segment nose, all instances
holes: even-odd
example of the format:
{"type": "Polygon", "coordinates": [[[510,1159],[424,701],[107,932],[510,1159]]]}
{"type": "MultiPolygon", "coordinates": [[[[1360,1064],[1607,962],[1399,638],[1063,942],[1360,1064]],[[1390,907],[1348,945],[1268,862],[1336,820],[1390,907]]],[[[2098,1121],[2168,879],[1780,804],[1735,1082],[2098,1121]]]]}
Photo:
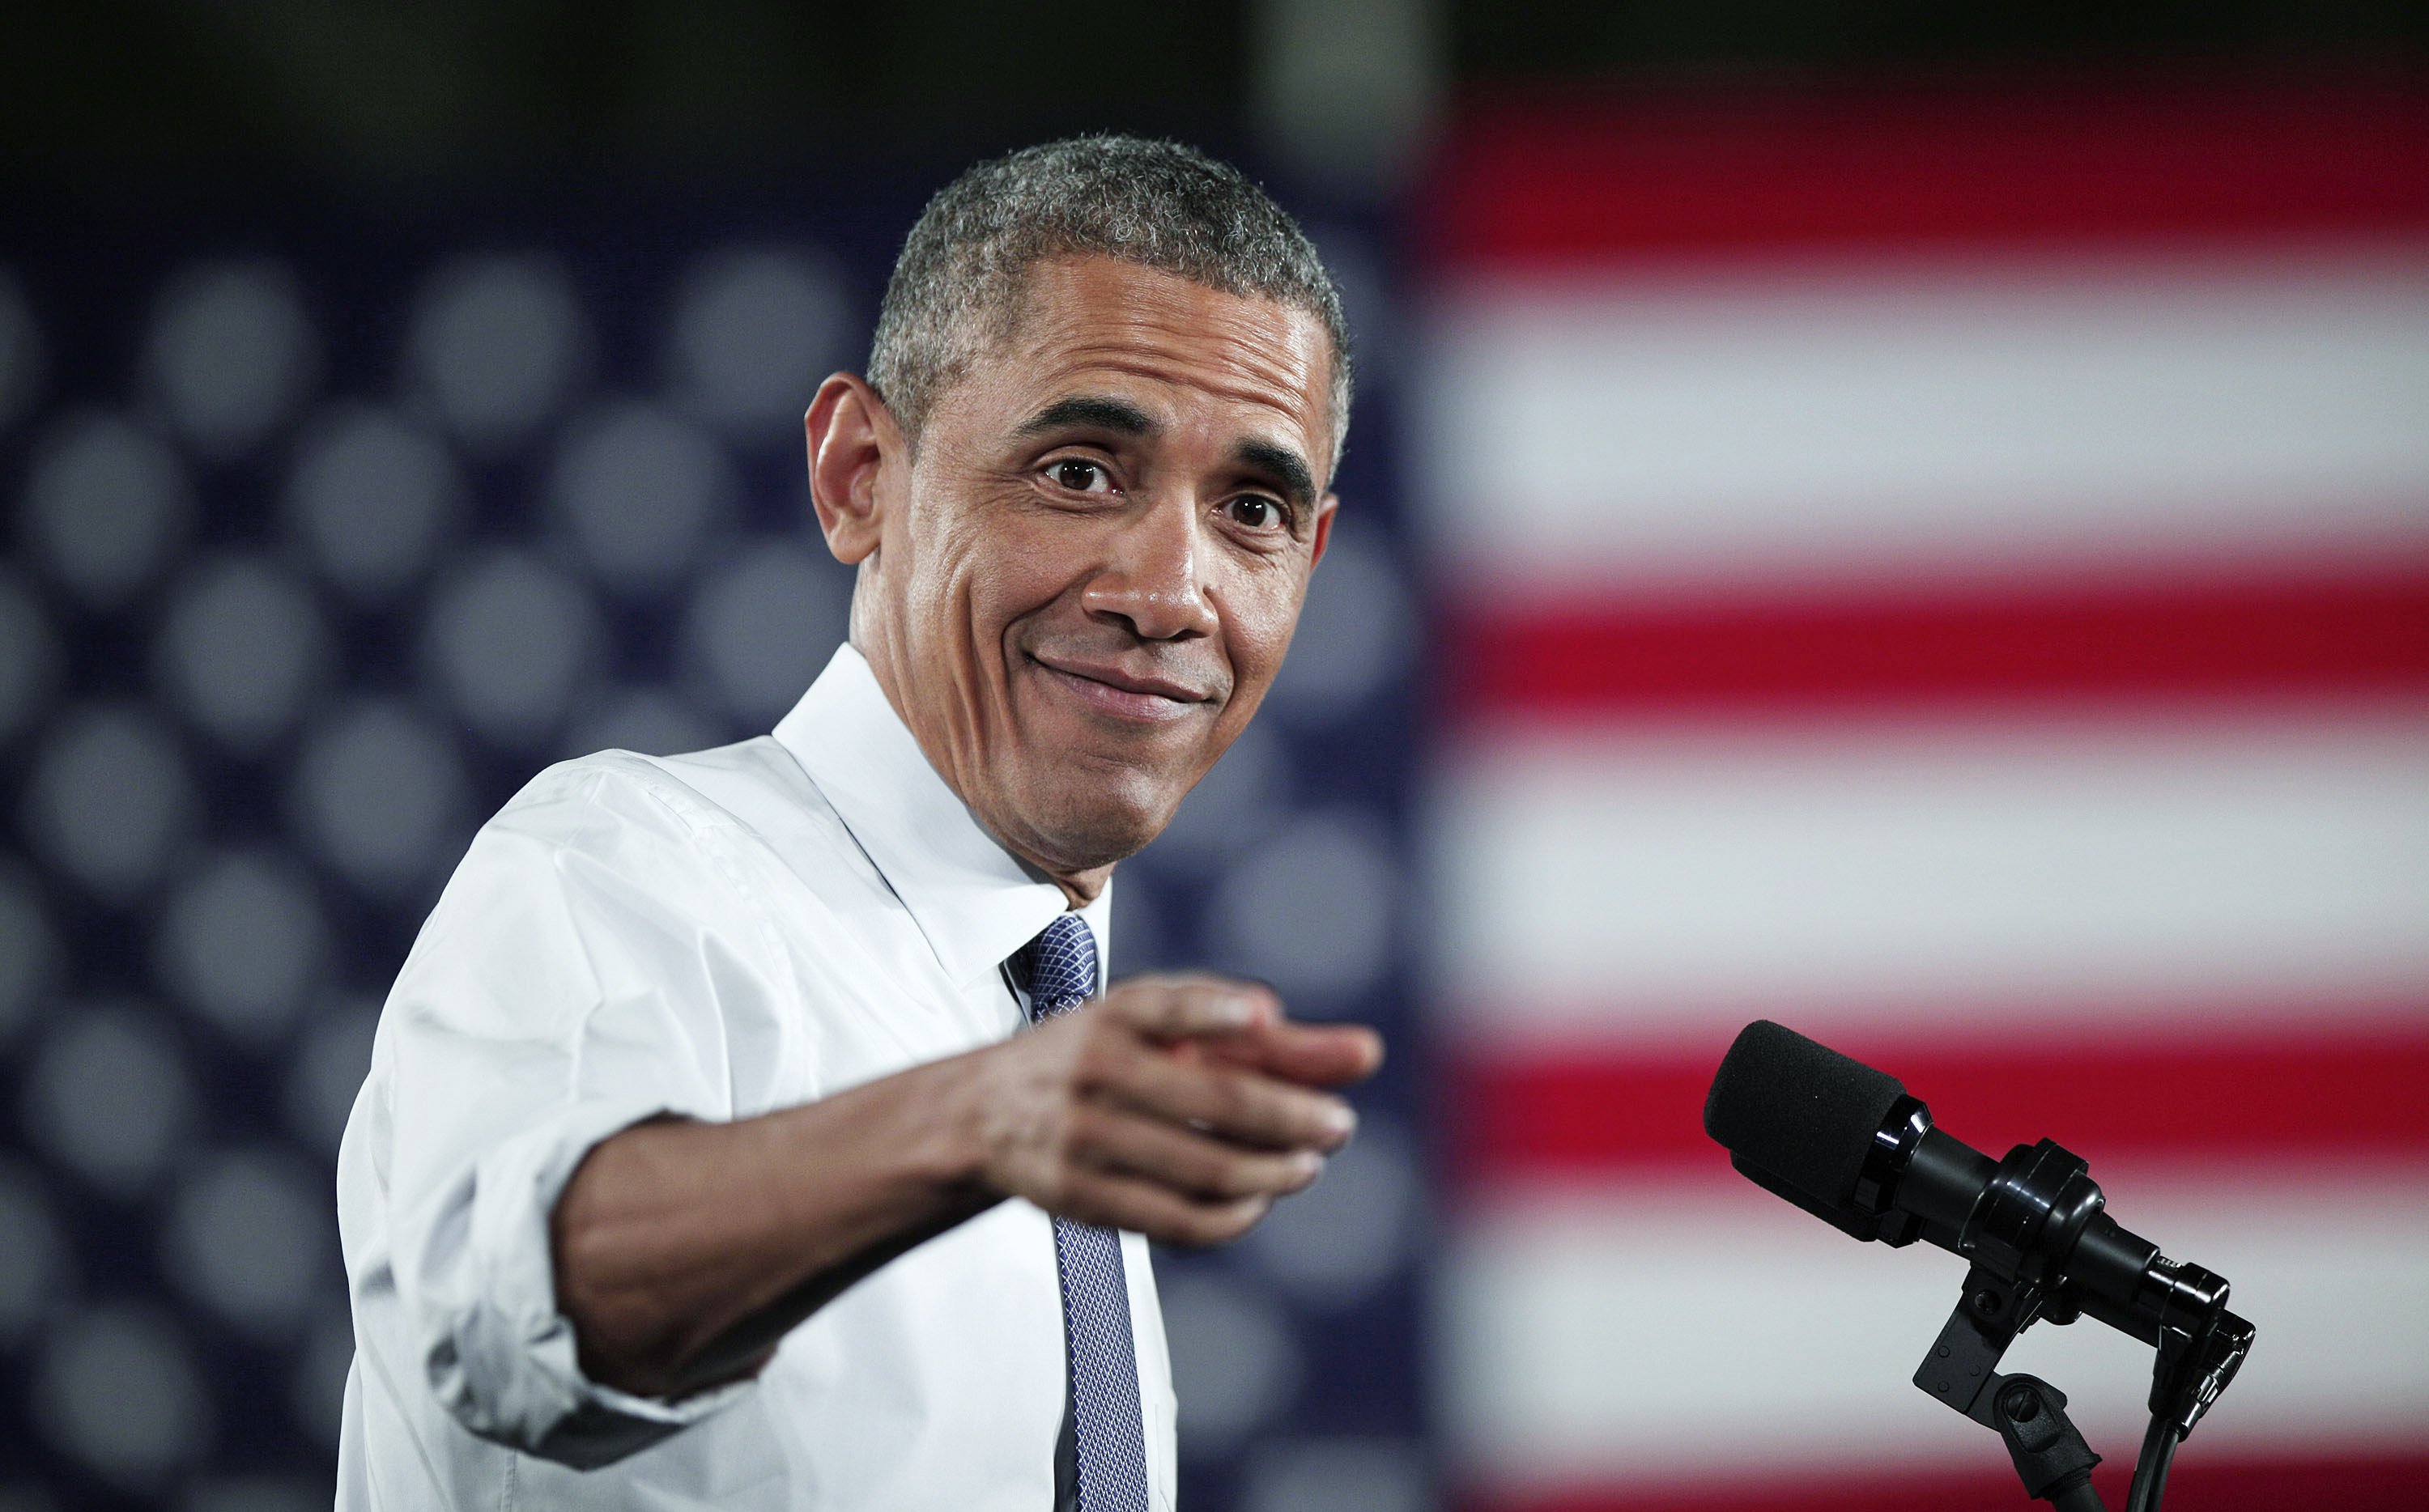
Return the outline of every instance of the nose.
{"type": "Polygon", "coordinates": [[[1141,639],[1160,641],[1191,639],[1211,635],[1218,629],[1215,608],[1200,580],[1202,551],[1194,502],[1164,500],[1126,519],[1111,537],[1106,564],[1085,588],[1082,603],[1091,615],[1123,618],[1141,639]]]}

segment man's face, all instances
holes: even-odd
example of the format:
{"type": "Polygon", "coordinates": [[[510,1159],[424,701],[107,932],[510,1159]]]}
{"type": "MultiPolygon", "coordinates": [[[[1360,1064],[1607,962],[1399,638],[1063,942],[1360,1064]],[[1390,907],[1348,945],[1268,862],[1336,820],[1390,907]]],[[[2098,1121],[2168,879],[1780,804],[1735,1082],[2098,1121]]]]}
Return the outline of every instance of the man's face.
{"type": "Polygon", "coordinates": [[[933,403],[915,459],[880,467],[874,484],[876,554],[862,570],[853,632],[928,754],[985,825],[1015,852],[1060,878],[1089,874],[1144,846],[1252,716],[1282,660],[1336,503],[1322,488],[1331,464],[1330,342],[1315,318],[1267,299],[1229,295],[1168,274],[1107,258],[1049,260],[1033,269],[1019,329],[933,403]]]}

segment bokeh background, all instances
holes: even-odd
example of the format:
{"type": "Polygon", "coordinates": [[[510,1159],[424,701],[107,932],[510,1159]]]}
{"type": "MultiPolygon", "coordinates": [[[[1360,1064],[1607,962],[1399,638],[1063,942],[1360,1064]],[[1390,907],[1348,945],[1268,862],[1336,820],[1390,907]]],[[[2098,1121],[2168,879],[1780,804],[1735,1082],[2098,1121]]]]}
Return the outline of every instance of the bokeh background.
{"type": "MultiPolygon", "coordinates": [[[[1703,1082],[1738,1024],[1772,1015],[1892,1069],[1977,1145],[2053,1134],[2090,1159],[2124,1222],[2236,1280],[2260,1350],[2181,1461],[2180,1505],[2416,1507],[2429,1492],[2429,20],[2403,4],[1951,7],[1881,2],[1553,5],[1299,0],[1199,6],[157,2],[12,13],[0,37],[0,1508],[277,1512],[326,1504],[348,1333],[331,1208],[332,1160],[387,982],[471,830],[546,762],[603,747],[683,750],[767,730],[841,636],[847,582],[818,548],[801,480],[798,415],[818,375],[859,361],[891,253],[924,198],[974,156],[1081,128],[1178,134],[1248,164],[1305,218],[1347,285],[1363,375],[1338,535],[1271,710],[1118,885],[1115,967],[1202,962],[1274,979],[1302,1013],[1376,1022],[1396,1047],[1351,1151],[1246,1244],[1160,1260],[1182,1405],[1184,1501],[1208,1511],[2019,1505],[1996,1444],[1906,1384],[1959,1276],[1946,1257],[1860,1250],[1735,1179],[1695,1126],[1703,1082]]],[[[2146,1362],[2121,1340],[2039,1329],[2012,1357],[2074,1392],[2096,1448],[2129,1456],[2146,1362]]]]}

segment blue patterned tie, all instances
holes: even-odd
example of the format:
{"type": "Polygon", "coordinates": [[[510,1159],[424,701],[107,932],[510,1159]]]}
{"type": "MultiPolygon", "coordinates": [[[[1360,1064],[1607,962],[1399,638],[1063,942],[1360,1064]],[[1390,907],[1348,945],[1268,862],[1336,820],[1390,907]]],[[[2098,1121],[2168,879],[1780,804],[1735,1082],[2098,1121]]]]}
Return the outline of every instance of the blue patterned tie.
{"type": "MultiPolygon", "coordinates": [[[[1065,1314],[1079,1512],[1147,1512],[1148,1505],[1143,1420],[1120,1236],[1109,1228],[1057,1216],[1052,1228],[1065,1314]]],[[[1041,1023],[1084,1003],[1096,993],[1099,957],[1090,929],[1079,913],[1062,912],[1013,962],[1016,974],[1024,978],[1033,1019],[1041,1023]]]]}

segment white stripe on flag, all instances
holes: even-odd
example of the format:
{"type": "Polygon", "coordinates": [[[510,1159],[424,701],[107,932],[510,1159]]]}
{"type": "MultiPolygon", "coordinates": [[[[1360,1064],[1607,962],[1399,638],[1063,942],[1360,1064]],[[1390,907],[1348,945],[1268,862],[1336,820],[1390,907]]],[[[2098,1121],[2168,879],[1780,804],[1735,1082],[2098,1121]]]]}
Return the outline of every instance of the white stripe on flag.
{"type": "Polygon", "coordinates": [[[2263,1002],[2272,1017],[2306,1003],[2417,993],[2429,981],[2429,716],[2418,706],[2333,705],[2239,717],[2145,708],[2139,718],[1964,719],[1546,732],[1456,753],[1430,822],[1441,906],[1436,967],[1452,1011],[1498,1036],[1567,1035],[1622,1024],[1641,1047],[1668,1030],[1708,1028],[1722,1007],[1793,1003],[1809,1033],[1849,1020],[1929,1022],[1952,1002],[2023,999],[2105,1015],[2136,1002],[2263,1002]]]}
{"type": "Polygon", "coordinates": [[[2414,246],[2372,255],[2197,262],[1891,266],[1867,272],[1771,271],[1727,276],[1490,283],[1446,297],[1414,436],[1438,559],[1470,574],[1604,586],[1878,574],[1886,567],[2015,570],[2021,561],[2115,567],[2119,559],[2231,559],[2294,547],[2315,556],[2429,532],[2429,255],[2414,246]]]}

